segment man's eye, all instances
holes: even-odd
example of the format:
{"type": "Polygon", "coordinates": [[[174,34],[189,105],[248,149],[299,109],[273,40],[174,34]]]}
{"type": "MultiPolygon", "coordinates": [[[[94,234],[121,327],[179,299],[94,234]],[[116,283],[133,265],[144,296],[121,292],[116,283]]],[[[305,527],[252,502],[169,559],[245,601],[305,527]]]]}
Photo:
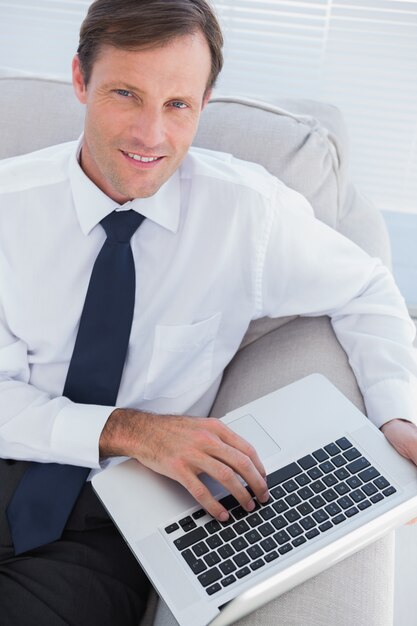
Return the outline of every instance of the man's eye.
{"type": "Polygon", "coordinates": [[[130,91],[123,89],[118,89],[116,90],[115,90],[117,94],[122,96],[124,97],[128,97],[132,95],[130,91]]]}
{"type": "Polygon", "coordinates": [[[174,108],[183,109],[187,108],[187,106],[184,102],[180,101],[173,101],[171,104],[174,108]]]}

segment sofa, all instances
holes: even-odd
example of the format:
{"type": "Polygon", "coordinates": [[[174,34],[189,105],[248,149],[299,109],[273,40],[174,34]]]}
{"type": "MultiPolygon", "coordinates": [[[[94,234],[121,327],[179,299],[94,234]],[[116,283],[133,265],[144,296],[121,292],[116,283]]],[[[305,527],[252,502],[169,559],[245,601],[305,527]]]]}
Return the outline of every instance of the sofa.
{"type": "MultiPolygon", "coordinates": [[[[381,215],[358,191],[349,179],[349,149],[346,129],[339,111],[331,105],[312,101],[277,98],[274,102],[261,102],[245,98],[215,96],[206,107],[194,143],[198,146],[229,152],[240,158],[259,163],[308,198],[318,218],[351,239],[373,256],[380,257],[389,267],[390,255],[388,236],[381,215]]],[[[250,325],[238,352],[224,373],[221,386],[211,411],[212,415],[218,417],[238,406],[314,372],[322,373],[360,409],[365,411],[362,397],[346,356],[335,336],[328,317],[310,318],[292,317],[279,319],[259,319],[250,325]]],[[[238,622],[239,626],[280,624],[287,626],[388,626],[393,620],[394,560],[394,537],[391,533],[295,588],[238,622]]],[[[77,138],[83,127],[83,110],[74,97],[69,83],[45,77],[19,75],[13,72],[2,72],[0,76],[0,158],[6,158],[77,138]]],[[[176,623],[165,604],[153,592],[141,626],[171,626],[176,623]]]]}

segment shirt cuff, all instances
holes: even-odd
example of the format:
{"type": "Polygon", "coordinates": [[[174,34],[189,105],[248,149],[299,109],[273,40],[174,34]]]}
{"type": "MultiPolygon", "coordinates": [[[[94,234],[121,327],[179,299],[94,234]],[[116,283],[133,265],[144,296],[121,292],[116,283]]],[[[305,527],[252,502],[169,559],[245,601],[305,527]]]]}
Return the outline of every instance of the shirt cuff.
{"type": "Polygon", "coordinates": [[[70,401],[58,414],[53,428],[51,446],[56,457],[63,463],[93,468],[100,468],[99,449],[99,438],[106,422],[115,407],[74,403],[70,401]]]}
{"type": "Polygon", "coordinates": [[[379,428],[385,423],[396,418],[403,419],[412,422],[417,426],[417,382],[413,381],[407,381],[396,379],[391,379],[379,382],[375,384],[365,392],[364,399],[369,419],[379,428]]]}

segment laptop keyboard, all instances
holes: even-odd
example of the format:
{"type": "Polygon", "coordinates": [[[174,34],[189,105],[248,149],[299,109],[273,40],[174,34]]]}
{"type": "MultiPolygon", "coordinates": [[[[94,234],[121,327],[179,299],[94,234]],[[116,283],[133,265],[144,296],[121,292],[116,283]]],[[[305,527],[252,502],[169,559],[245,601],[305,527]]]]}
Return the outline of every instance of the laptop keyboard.
{"type": "Polygon", "coordinates": [[[395,493],[396,489],[372,465],[347,438],[343,437],[268,475],[267,482],[271,497],[267,503],[261,504],[254,498],[257,507],[250,513],[244,510],[231,494],[219,500],[229,512],[229,519],[225,523],[218,522],[201,509],[167,526],[164,532],[173,537],[173,543],[208,594],[213,595],[271,562],[281,558],[306,543],[357,515],[395,493]]]}

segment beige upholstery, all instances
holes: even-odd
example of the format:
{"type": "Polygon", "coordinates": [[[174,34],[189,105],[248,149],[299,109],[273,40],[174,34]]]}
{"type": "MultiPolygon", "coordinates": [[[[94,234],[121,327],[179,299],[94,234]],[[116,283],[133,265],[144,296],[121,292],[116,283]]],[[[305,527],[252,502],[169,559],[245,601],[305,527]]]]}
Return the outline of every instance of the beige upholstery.
{"type": "MultiPolygon", "coordinates": [[[[300,100],[282,100],[268,104],[233,98],[216,98],[207,106],[195,141],[196,145],[229,152],[241,158],[258,162],[309,199],[318,217],[355,241],[366,250],[390,264],[388,239],[382,219],[374,208],[359,195],[348,179],[348,150],[345,129],[339,113],[334,107],[315,102],[300,100]]],[[[345,355],[337,341],[327,318],[261,320],[251,324],[239,352],[226,371],[212,413],[217,416],[241,404],[314,371],[322,372],[362,409],[363,401],[345,355]]],[[[370,626],[389,626],[392,622],[393,596],[393,539],[390,535],[277,599],[239,624],[246,626],[252,624],[294,626],[348,626],[355,624],[370,626]],[[355,591],[355,599],[351,601],[350,589],[355,591]]],[[[62,82],[31,77],[2,76],[0,72],[0,159],[76,138],[82,130],[83,112],[73,96],[71,86],[62,82]]],[[[152,606],[141,625],[169,626],[175,622],[165,606],[161,603],[155,619],[152,606]]]]}

